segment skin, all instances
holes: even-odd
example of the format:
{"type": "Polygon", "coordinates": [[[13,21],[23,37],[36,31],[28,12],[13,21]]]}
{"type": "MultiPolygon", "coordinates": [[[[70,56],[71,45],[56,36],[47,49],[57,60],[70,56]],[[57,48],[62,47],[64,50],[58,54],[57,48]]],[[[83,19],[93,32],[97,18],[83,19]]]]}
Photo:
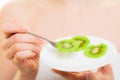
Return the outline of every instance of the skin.
{"type": "Polygon", "coordinates": [[[78,72],[66,72],[53,69],[51,70],[54,72],[60,75],[66,79],[67,80],[114,80],[114,78],[111,65],[107,64],[109,65],[106,65],[100,68],[95,72],[94,73],[90,71],[78,72]]]}
{"type": "MultiPolygon", "coordinates": [[[[38,69],[38,62],[39,58],[38,53],[41,51],[35,48],[39,46],[42,47],[42,41],[37,39],[34,37],[26,34],[27,30],[28,32],[30,30],[25,26],[29,26],[31,30],[30,31],[35,33],[39,35],[47,37],[49,39],[54,40],[63,37],[71,35],[81,34],[88,35],[93,35],[97,36],[102,37],[109,40],[115,44],[118,48],[118,50],[120,50],[119,48],[120,44],[119,35],[120,34],[119,29],[120,24],[119,21],[120,18],[119,11],[120,6],[119,5],[120,2],[116,0],[112,0],[108,2],[107,0],[100,0],[102,1],[96,0],[89,1],[75,0],[57,0],[59,1],[53,0],[28,0],[20,0],[18,4],[17,0],[6,5],[2,10],[0,14],[0,24],[2,28],[1,37],[0,42],[2,42],[4,50],[3,50],[1,46],[0,50],[1,52],[0,61],[0,66],[2,66],[2,68],[0,68],[0,80],[12,80],[17,70],[19,69],[19,75],[18,80],[29,80],[31,79],[34,80],[36,76],[38,69]],[[28,69],[28,70],[24,72],[24,69],[26,69],[26,66],[33,66],[29,68],[28,69]],[[16,44],[20,47],[11,47],[16,44]],[[21,29],[21,25],[24,27],[25,31],[21,29]],[[35,45],[34,42],[38,42],[39,45],[35,45]],[[18,55],[21,54],[25,54],[23,53],[28,54],[30,55],[18,55]],[[18,34],[10,35],[13,33],[17,33],[18,34]],[[29,45],[34,46],[32,49],[29,45]],[[26,48],[20,46],[26,46],[27,50],[26,48]],[[20,66],[21,62],[23,64],[25,64],[20,66]],[[29,76],[34,75],[32,78],[29,76]],[[49,25],[50,29],[47,29],[49,25]],[[14,41],[14,38],[18,39],[14,41]],[[32,61],[32,64],[28,63],[32,61]],[[5,67],[9,65],[9,68],[5,67]],[[9,70],[12,73],[8,73],[9,70]],[[29,72],[29,75],[25,74],[29,72]],[[6,55],[8,59],[5,58],[6,55]],[[9,27],[13,27],[14,28],[9,28],[9,27]],[[26,64],[23,62],[26,61],[26,64]],[[13,25],[15,26],[10,26],[13,25]],[[35,38],[34,40],[32,39],[35,38]],[[8,77],[5,76],[7,75],[8,77]]],[[[96,79],[89,79],[92,80],[100,80],[95,78],[96,79]]],[[[89,74],[94,74],[90,72],[89,72],[89,74]]],[[[110,78],[113,80],[113,77],[110,78]]],[[[110,79],[106,79],[104,80],[108,80],[110,79]]],[[[110,71],[112,71],[111,68],[110,71]]]]}
{"type": "Polygon", "coordinates": [[[20,71],[20,75],[19,80],[35,80],[36,75],[37,75],[39,64],[39,58],[40,48],[41,50],[40,45],[42,44],[42,40],[38,38],[28,34],[26,33],[29,31],[28,27],[25,27],[21,25],[19,25],[15,22],[12,21],[11,23],[6,23],[8,24],[3,25],[2,31],[3,31],[6,37],[6,39],[4,41],[2,46],[5,51],[6,51],[6,55],[7,59],[13,63],[18,69],[20,71]],[[9,30],[10,25],[11,27],[9,30]],[[13,34],[16,33],[18,34],[13,34]]]}

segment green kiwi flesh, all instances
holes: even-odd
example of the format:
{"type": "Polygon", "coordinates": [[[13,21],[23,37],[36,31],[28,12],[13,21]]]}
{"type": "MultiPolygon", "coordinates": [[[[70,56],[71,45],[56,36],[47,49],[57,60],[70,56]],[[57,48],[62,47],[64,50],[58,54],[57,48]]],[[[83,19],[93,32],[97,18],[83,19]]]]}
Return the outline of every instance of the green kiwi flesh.
{"type": "Polygon", "coordinates": [[[102,43],[98,45],[91,45],[85,49],[84,54],[86,57],[93,58],[99,58],[106,54],[107,48],[108,47],[104,44],[102,43]]]}
{"type": "Polygon", "coordinates": [[[65,39],[65,40],[58,41],[56,44],[56,48],[57,46],[58,51],[62,52],[67,53],[75,51],[76,48],[78,48],[78,45],[76,41],[74,40],[69,39],[65,39]]]}
{"type": "Polygon", "coordinates": [[[77,51],[82,50],[86,48],[90,42],[90,41],[87,37],[83,36],[75,36],[71,38],[77,42],[78,45],[79,43],[79,47],[75,50],[77,51]]]}

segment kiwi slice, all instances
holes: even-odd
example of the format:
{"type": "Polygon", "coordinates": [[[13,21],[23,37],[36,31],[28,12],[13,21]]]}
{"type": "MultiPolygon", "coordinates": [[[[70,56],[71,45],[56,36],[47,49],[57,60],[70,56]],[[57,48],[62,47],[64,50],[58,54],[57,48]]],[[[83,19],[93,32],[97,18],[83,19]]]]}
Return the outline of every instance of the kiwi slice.
{"type": "Polygon", "coordinates": [[[76,36],[72,37],[72,40],[75,40],[79,46],[78,47],[76,50],[77,51],[82,50],[86,48],[90,42],[90,41],[87,37],[83,36],[76,36]]]}
{"type": "Polygon", "coordinates": [[[99,58],[104,55],[105,55],[107,50],[107,46],[104,44],[102,43],[98,45],[91,45],[85,49],[84,54],[86,57],[93,58],[99,58]]]}
{"type": "Polygon", "coordinates": [[[71,39],[67,39],[59,41],[56,43],[57,50],[58,48],[58,51],[67,53],[65,52],[71,52],[75,51],[76,48],[78,48],[78,45],[76,41],[71,39]]]}

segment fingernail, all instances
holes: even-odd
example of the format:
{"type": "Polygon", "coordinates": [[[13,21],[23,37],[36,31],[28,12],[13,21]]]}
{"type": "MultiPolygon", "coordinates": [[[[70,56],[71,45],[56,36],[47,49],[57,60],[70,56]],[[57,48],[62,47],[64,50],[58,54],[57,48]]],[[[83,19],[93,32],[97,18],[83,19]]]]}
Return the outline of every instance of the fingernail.
{"type": "Polygon", "coordinates": [[[39,38],[40,39],[38,39],[40,44],[42,44],[44,41],[39,38]]]}

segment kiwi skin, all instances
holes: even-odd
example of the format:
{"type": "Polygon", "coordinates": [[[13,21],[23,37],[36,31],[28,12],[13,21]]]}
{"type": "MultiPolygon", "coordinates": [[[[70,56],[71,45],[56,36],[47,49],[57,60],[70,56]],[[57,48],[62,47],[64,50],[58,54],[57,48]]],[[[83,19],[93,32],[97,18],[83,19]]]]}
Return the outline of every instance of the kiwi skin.
{"type": "Polygon", "coordinates": [[[78,45],[79,46],[75,40],[69,39],[64,39],[66,40],[61,40],[56,43],[56,48],[57,48],[59,52],[67,53],[74,52],[77,47],[78,49],[78,45]]]}
{"type": "Polygon", "coordinates": [[[83,50],[89,45],[90,41],[86,36],[76,36],[72,37],[72,40],[75,40],[79,45],[79,47],[74,51],[78,51],[83,50]]]}
{"type": "Polygon", "coordinates": [[[99,58],[105,55],[107,51],[107,46],[104,44],[102,43],[98,45],[91,45],[85,49],[84,54],[86,57],[91,58],[99,58]]]}

